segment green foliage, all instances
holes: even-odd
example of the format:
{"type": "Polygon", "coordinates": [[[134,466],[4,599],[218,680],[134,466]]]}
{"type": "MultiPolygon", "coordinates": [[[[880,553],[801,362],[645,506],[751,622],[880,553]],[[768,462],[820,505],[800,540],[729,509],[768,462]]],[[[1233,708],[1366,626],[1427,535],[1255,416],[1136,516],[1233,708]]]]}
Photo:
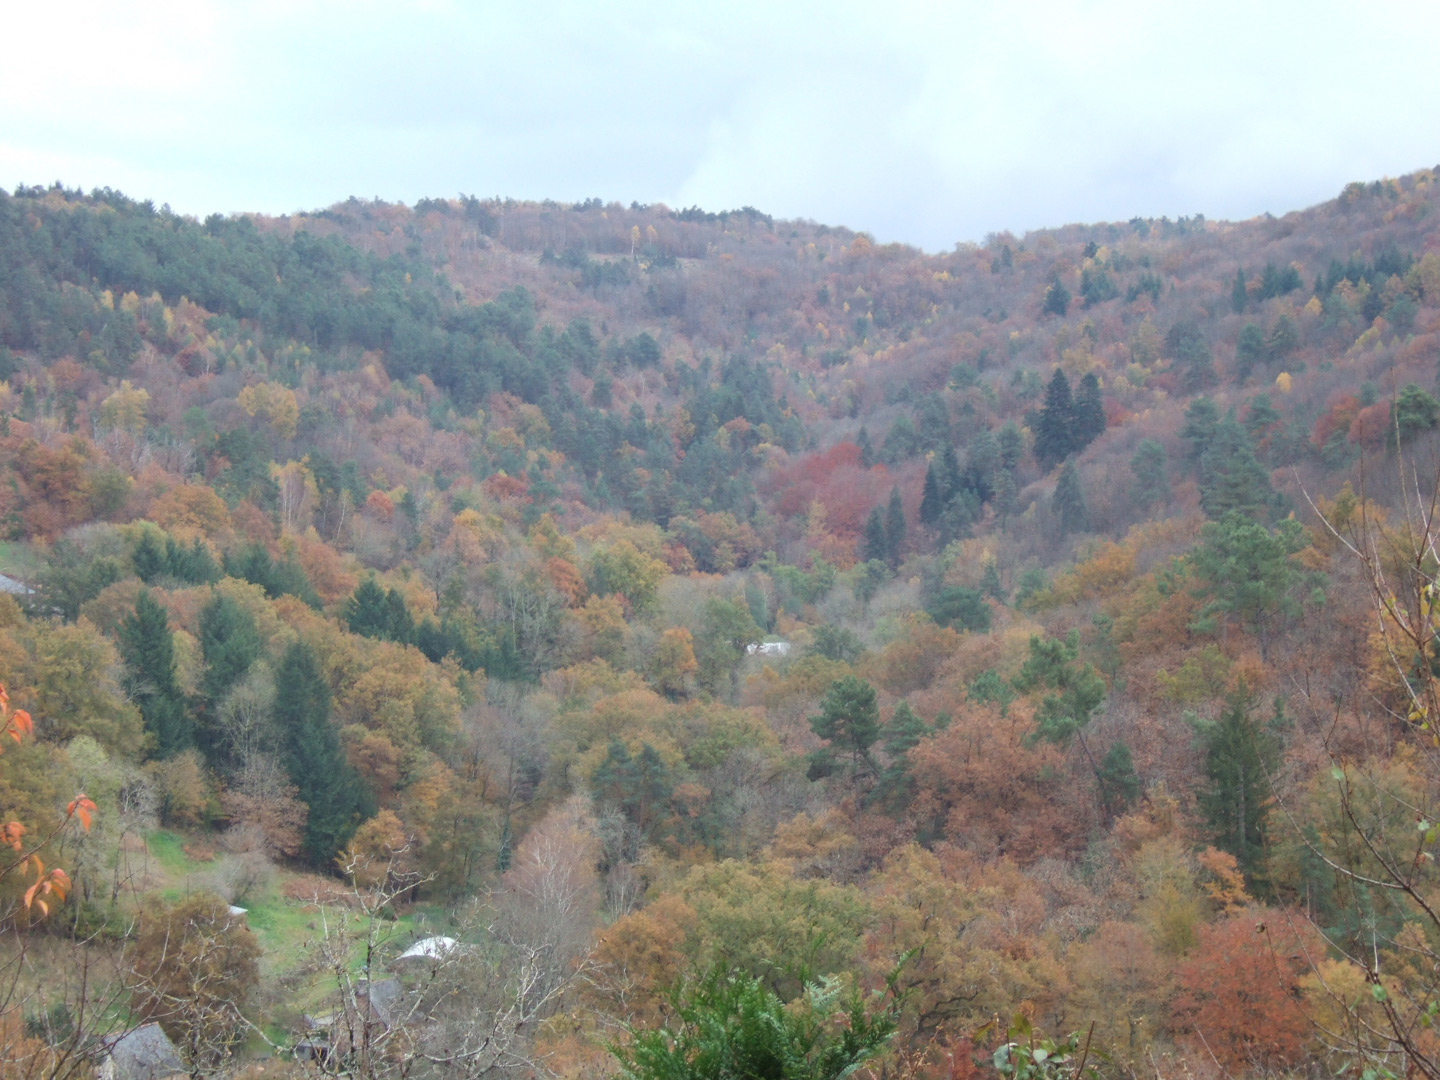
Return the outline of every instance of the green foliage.
{"type": "Polygon", "coordinates": [[[887,507],[884,525],[885,552],[887,560],[892,569],[899,566],[906,536],[906,521],[898,486],[893,486],[887,507]]]}
{"type": "Polygon", "coordinates": [[[1296,613],[1299,604],[1294,592],[1303,579],[1292,557],[1306,545],[1305,529],[1292,519],[1285,519],[1274,531],[1233,509],[1218,521],[1208,522],[1202,530],[1200,543],[1189,556],[1192,571],[1200,586],[1197,596],[1207,599],[1194,627],[1198,632],[1215,632],[1214,617],[1223,614],[1237,619],[1245,629],[1260,636],[1263,652],[1278,623],[1296,613]]]}
{"type": "Polygon", "coordinates": [[[1212,830],[1216,846],[1232,855],[1253,886],[1265,883],[1266,835],[1271,796],[1270,779],[1278,762],[1279,746],[1274,736],[1249,715],[1249,702],[1242,696],[1233,697],[1217,722],[1199,726],[1205,757],[1206,786],[1199,796],[1199,806],[1212,830]]]}
{"type": "Polygon", "coordinates": [[[852,663],[864,652],[864,646],[857,634],[848,628],[831,623],[824,623],[814,629],[810,651],[829,660],[852,663]]]}
{"type": "Polygon", "coordinates": [[[947,586],[934,595],[926,606],[926,611],[939,625],[980,633],[988,633],[991,625],[991,610],[980,591],[963,586],[947,586]]]}
{"type": "Polygon", "coordinates": [[[119,635],[119,648],[128,668],[127,689],[139,708],[146,728],[154,740],[154,756],[161,759],[169,758],[193,746],[195,741],[194,723],[176,681],[173,641],[166,612],[147,589],[138,594],[135,611],[123,621],[119,635]]]}
{"type": "Polygon", "coordinates": [[[1156,440],[1147,438],[1140,443],[1131,458],[1130,467],[1133,479],[1132,496],[1140,506],[1147,508],[1167,500],[1170,493],[1169,482],[1166,472],[1167,456],[1163,445],[1156,440]]]}
{"type": "Polygon", "coordinates": [[[1269,475],[1256,457],[1248,435],[1235,419],[1233,412],[1218,424],[1200,462],[1200,482],[1201,504],[1208,516],[1218,519],[1233,511],[1257,518],[1269,517],[1280,509],[1281,498],[1271,485],[1269,475]]]}
{"type": "Polygon", "coordinates": [[[657,825],[666,815],[673,788],[673,782],[669,771],[654,748],[646,742],[638,758],[631,755],[624,743],[617,739],[611,739],[606,756],[591,777],[591,789],[599,804],[617,807],[647,837],[652,835],[657,825]]]}
{"type": "Polygon", "coordinates": [[[383,590],[373,576],[364,579],[346,602],[343,616],[350,631],[363,636],[405,644],[413,643],[415,636],[415,627],[403,597],[396,589],[383,590]]]}
{"type": "Polygon", "coordinates": [[[346,845],[357,827],[367,796],[343,755],[336,729],[331,720],[331,693],[308,646],[297,640],[289,646],[276,667],[274,721],[284,741],[283,753],[287,772],[309,810],[306,822],[303,849],[311,864],[323,867],[346,845]]]}
{"type": "Polygon", "coordinates": [[[1388,444],[1393,451],[1397,446],[1404,446],[1420,434],[1434,429],[1440,421],[1440,402],[1414,383],[1403,386],[1391,407],[1391,422],[1387,434],[1388,444]]]}
{"type": "Polygon", "coordinates": [[[830,752],[837,750],[850,755],[852,770],[858,770],[863,764],[872,771],[874,767],[870,752],[880,733],[879,711],[874,687],[869,682],[852,675],[846,675],[831,684],[820,704],[821,712],[810,718],[810,725],[815,734],[830,744],[830,752]]]}
{"type": "Polygon", "coordinates": [[[253,617],[236,601],[223,593],[215,592],[200,614],[200,643],[206,667],[201,680],[201,692],[214,708],[245,675],[262,653],[262,644],[253,617]]]}
{"type": "Polygon", "coordinates": [[[223,562],[226,574],[260,586],[272,600],[284,595],[293,595],[317,610],[322,606],[303,569],[293,561],[276,562],[262,544],[251,543],[233,552],[226,552],[223,562]]]}
{"type": "Polygon", "coordinates": [[[831,975],[806,984],[798,1001],[788,1003],[756,977],[732,973],[722,967],[682,985],[672,996],[670,1012],[674,1019],[668,1028],[631,1029],[628,1045],[611,1047],[626,1080],[708,1080],[758,1078],[769,1080],[844,1080],[884,1047],[897,1028],[893,1009],[869,1010],[857,989],[845,994],[841,980],[831,975]]]}
{"type": "Polygon", "coordinates": [[[1071,386],[1063,371],[1057,367],[1047,388],[1045,399],[1035,430],[1035,455],[1042,468],[1048,469],[1057,464],[1072,452],[1075,443],[1073,431],[1074,409],[1071,386]]]}
{"type": "Polygon", "coordinates": [[[1043,300],[1042,309],[1044,313],[1063,317],[1067,314],[1072,298],[1070,291],[1057,278],[1047,287],[1043,300]]]}
{"type": "Polygon", "coordinates": [[[1129,809],[1141,795],[1141,782],[1135,771],[1130,747],[1122,740],[1112,745],[1101,761],[1097,773],[1101,803],[1108,817],[1115,817],[1129,809]]]}
{"type": "Polygon", "coordinates": [[[1096,1080],[1100,1074],[1096,1065],[1106,1058],[1090,1046],[1090,1036],[1075,1032],[1060,1040],[1043,1037],[1037,1038],[1028,1018],[1018,1014],[1006,1031],[1007,1039],[992,1055],[991,1064],[1005,1080],[1096,1080]]]}
{"type": "Polygon", "coordinates": [[[1057,517],[1060,532],[1062,536],[1077,532],[1087,531],[1089,527],[1089,515],[1079,477],[1073,461],[1067,461],[1061,471],[1056,486],[1053,503],[1057,517]]]}
{"type": "Polygon", "coordinates": [[[1085,727],[1106,696],[1105,682],[1092,665],[1078,662],[1080,640],[1078,631],[1073,631],[1064,639],[1030,636],[1029,655],[1015,681],[1016,688],[1022,692],[1037,690],[1050,691],[1043,696],[1036,714],[1036,737],[1047,741],[1064,744],[1085,727]]]}
{"type": "Polygon", "coordinates": [[[732,691],[748,646],[761,640],[763,635],[742,599],[734,600],[711,596],[704,604],[701,630],[695,641],[695,649],[701,683],[717,694],[729,683],[732,691]]]}

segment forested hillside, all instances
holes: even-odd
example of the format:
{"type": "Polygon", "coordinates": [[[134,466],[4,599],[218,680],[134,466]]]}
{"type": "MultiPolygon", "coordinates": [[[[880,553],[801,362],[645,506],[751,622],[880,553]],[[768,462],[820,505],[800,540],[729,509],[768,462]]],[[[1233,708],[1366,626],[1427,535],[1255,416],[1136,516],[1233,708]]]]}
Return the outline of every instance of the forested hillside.
{"type": "Polygon", "coordinates": [[[1228,1076],[1377,1069],[1440,1076],[1435,802],[1440,799],[1433,600],[1440,409],[1440,182],[1428,171],[1349,187],[1324,206],[1237,223],[1162,218],[998,236],[939,256],[757,211],[440,198],[409,207],[353,199],[310,215],[186,218],[110,191],[23,188],[0,198],[0,566],[0,679],[19,718],[0,762],[0,815],[18,859],[43,839],[43,862],[0,869],[8,929],[0,1041],[16,1076],[90,1069],[114,1034],[155,1018],[191,1069],[227,1075],[610,1075],[632,1032],[686,1023],[672,988],[755,978],[749,1009],[803,997],[818,1017],[855,989],[851,1028],[874,1037],[874,1075],[965,1077],[986,1069],[1013,1016],[1056,1038],[1082,1031],[1105,1074],[1228,1076]],[[404,1007],[336,1034],[394,970],[404,1007]],[[394,957],[426,934],[456,939],[420,972],[394,957]]]}

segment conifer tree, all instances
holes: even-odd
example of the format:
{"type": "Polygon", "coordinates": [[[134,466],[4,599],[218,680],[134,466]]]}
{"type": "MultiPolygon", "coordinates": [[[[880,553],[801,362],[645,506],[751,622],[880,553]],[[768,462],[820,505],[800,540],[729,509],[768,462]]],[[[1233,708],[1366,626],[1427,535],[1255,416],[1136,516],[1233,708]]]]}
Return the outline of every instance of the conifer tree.
{"type": "Polygon", "coordinates": [[[1072,299],[1071,293],[1057,277],[1047,289],[1044,298],[1043,309],[1044,313],[1065,317],[1072,299]]]}
{"type": "Polygon", "coordinates": [[[1280,499],[1271,485],[1268,473],[1256,458],[1248,437],[1231,412],[1217,427],[1212,443],[1201,459],[1200,502],[1207,515],[1213,519],[1220,519],[1233,510],[1258,519],[1267,517],[1277,509],[1280,499]]]}
{"type": "Polygon", "coordinates": [[[872,443],[866,427],[862,426],[857,436],[856,443],[860,452],[860,463],[863,468],[870,469],[875,463],[875,455],[872,443]]]}
{"type": "Polygon", "coordinates": [[[1093,372],[1083,376],[1074,405],[1074,428],[1075,432],[1074,449],[1081,449],[1104,433],[1107,423],[1098,379],[1093,372]]]}
{"type": "Polygon", "coordinates": [[[872,765],[870,751],[880,734],[879,714],[875,689],[870,683],[853,675],[844,675],[830,686],[821,702],[821,714],[810,718],[810,725],[815,734],[830,743],[833,749],[850,753],[853,768],[858,769],[862,763],[872,765]]]}
{"type": "Polygon", "coordinates": [[[982,594],[991,597],[1003,605],[1007,602],[1007,596],[1001,581],[996,560],[992,558],[985,561],[980,587],[982,594]]]}
{"type": "Polygon", "coordinates": [[[892,486],[884,524],[884,530],[887,562],[893,570],[899,565],[906,535],[906,522],[901,497],[897,486],[892,486]]]}
{"type": "Polygon", "coordinates": [[[1012,471],[1017,467],[1023,456],[1025,447],[1023,434],[1014,420],[1007,420],[1001,428],[997,437],[997,442],[999,446],[1001,467],[1005,470],[1012,471]]]}
{"type": "Polygon", "coordinates": [[[1238,866],[1253,883],[1264,881],[1265,835],[1270,803],[1269,773],[1273,772],[1277,750],[1273,737],[1248,715],[1247,701],[1233,697],[1221,718],[1203,733],[1207,787],[1199,796],[1199,805],[1213,831],[1216,846],[1235,856],[1238,866]]]}
{"type": "Polygon", "coordinates": [[[1113,818],[1125,812],[1141,794],[1140,780],[1134,769],[1132,752],[1126,742],[1118,741],[1113,744],[1100,763],[1097,774],[1101,805],[1107,818],[1113,818]]]}
{"type": "Polygon", "coordinates": [[[922,497],[919,509],[919,518],[926,526],[934,526],[944,512],[944,500],[934,462],[930,461],[927,465],[922,492],[922,497]]]}
{"type": "Polygon", "coordinates": [[[888,563],[888,546],[886,540],[884,518],[879,506],[873,508],[867,518],[862,544],[862,559],[866,562],[874,561],[883,564],[888,563]]]}
{"type": "Polygon", "coordinates": [[[1134,499],[1139,506],[1148,508],[1169,498],[1169,484],[1166,474],[1166,453],[1162,444],[1153,439],[1145,439],[1138,446],[1130,461],[1130,468],[1134,481],[1132,490],[1134,499]]]}
{"type": "Polygon", "coordinates": [[[166,572],[166,563],[164,550],[148,527],[141,535],[131,555],[131,563],[137,577],[146,585],[151,584],[166,572]]]}
{"type": "Polygon", "coordinates": [[[229,596],[216,592],[200,614],[200,643],[206,667],[201,679],[201,692],[213,707],[245,676],[262,651],[262,645],[254,620],[248,612],[229,596]]]}
{"type": "Polygon", "coordinates": [[[1236,275],[1232,284],[1231,302],[1233,311],[1237,314],[1243,313],[1248,303],[1248,297],[1245,274],[1243,268],[1237,268],[1236,275]]]}
{"type": "Polygon", "coordinates": [[[345,604],[344,617],[349,630],[353,633],[372,638],[382,639],[388,637],[389,615],[386,605],[386,594],[373,576],[367,576],[357,587],[345,604]]]}
{"type": "Polygon", "coordinates": [[[963,485],[963,478],[958,456],[956,449],[951,445],[947,445],[942,453],[941,468],[938,478],[940,482],[943,497],[947,505],[957,497],[963,485]]]}
{"type": "Polygon", "coordinates": [[[310,648],[298,639],[284,652],[276,671],[275,721],[283,742],[286,769],[301,798],[309,807],[304,840],[304,852],[313,865],[323,866],[348,842],[355,829],[362,798],[358,779],[345,760],[336,729],[331,721],[331,693],[310,648]]]}
{"type": "Polygon", "coordinates": [[[1084,531],[1089,528],[1088,512],[1076,468],[1073,461],[1067,461],[1061,471],[1057,484],[1054,497],[1054,505],[1057,515],[1061,535],[1084,531]]]}
{"type": "Polygon", "coordinates": [[[1203,395],[1194,399],[1186,409],[1184,415],[1184,424],[1180,432],[1181,436],[1190,442],[1190,456],[1198,461],[1210,447],[1215,437],[1220,418],[1219,407],[1209,398],[1203,395]]]}
{"type": "Polygon", "coordinates": [[[1035,455],[1042,467],[1048,470],[1068,456],[1074,447],[1074,405],[1070,383],[1061,369],[1057,367],[1047,388],[1045,399],[1036,427],[1035,440],[1035,455]]]}
{"type": "Polygon", "coordinates": [[[893,811],[902,810],[910,801],[913,795],[908,752],[932,730],[911,708],[908,702],[902,701],[895,709],[891,720],[883,728],[881,743],[888,759],[873,793],[873,799],[893,811]]]}
{"type": "Polygon", "coordinates": [[[123,620],[119,634],[120,652],[128,667],[127,689],[139,708],[146,728],[154,737],[154,756],[163,760],[194,746],[194,724],[176,680],[173,640],[166,611],[146,588],[139,593],[134,612],[123,620]]]}

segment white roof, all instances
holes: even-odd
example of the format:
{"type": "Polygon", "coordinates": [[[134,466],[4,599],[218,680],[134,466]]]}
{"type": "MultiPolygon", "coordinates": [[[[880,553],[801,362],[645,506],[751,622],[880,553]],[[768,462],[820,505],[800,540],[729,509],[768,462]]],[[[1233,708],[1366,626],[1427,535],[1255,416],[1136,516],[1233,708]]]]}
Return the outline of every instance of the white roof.
{"type": "Polygon", "coordinates": [[[432,936],[418,941],[413,944],[397,958],[401,960],[421,958],[432,959],[438,959],[455,949],[458,943],[455,939],[444,936],[432,936]]]}

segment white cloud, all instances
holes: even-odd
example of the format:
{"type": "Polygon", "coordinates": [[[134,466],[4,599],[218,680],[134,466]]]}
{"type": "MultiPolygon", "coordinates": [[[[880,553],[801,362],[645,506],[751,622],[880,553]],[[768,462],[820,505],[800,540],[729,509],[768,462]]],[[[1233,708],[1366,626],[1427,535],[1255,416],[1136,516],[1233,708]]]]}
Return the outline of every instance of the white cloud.
{"type": "Polygon", "coordinates": [[[0,180],[116,186],[193,213],[251,208],[278,212],[327,204],[352,194],[406,199],[461,190],[528,197],[636,199],[723,208],[752,204],[777,215],[814,217],[937,248],[995,230],[1150,214],[1236,216],[1295,208],[1334,194],[1345,181],[1404,171],[1440,160],[1440,97],[1432,93],[1431,43],[1440,36],[1440,8],[1403,4],[1161,4],[1131,0],[1014,3],[660,4],[382,2],[192,2],[125,7],[87,2],[67,8],[65,33],[55,32],[55,14],[24,7],[6,15],[11,40],[26,42],[0,71],[0,180]]]}

